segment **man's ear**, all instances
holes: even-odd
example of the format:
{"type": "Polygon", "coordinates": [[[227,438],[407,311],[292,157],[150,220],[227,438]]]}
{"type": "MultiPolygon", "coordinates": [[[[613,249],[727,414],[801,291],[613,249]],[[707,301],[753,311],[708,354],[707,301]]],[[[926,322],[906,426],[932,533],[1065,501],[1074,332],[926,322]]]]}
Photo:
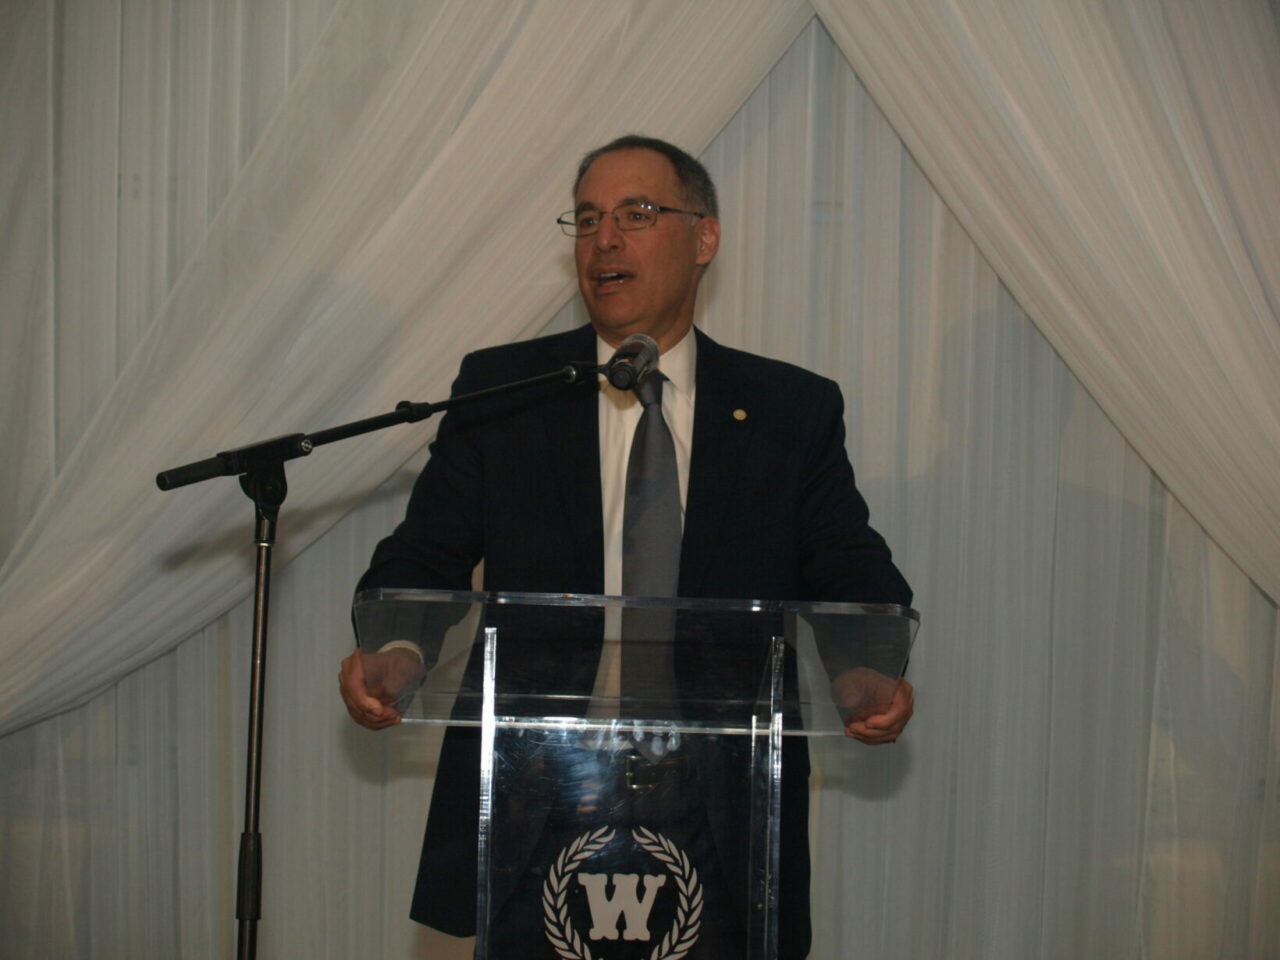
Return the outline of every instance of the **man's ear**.
{"type": "Polygon", "coordinates": [[[697,235],[697,249],[696,264],[703,266],[708,265],[714,258],[718,250],[721,232],[720,221],[716,218],[707,216],[699,220],[696,227],[697,235]]]}

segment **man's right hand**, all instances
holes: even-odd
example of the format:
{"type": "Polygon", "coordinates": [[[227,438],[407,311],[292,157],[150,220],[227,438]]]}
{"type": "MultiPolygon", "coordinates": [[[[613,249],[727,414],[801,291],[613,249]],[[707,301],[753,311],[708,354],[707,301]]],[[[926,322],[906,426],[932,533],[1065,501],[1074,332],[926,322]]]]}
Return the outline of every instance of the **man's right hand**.
{"type": "Polygon", "coordinates": [[[370,729],[380,729],[399,723],[402,719],[396,704],[400,697],[416,688],[422,682],[425,672],[421,659],[405,648],[364,655],[357,649],[343,661],[339,677],[340,692],[349,714],[355,722],[370,729]]]}

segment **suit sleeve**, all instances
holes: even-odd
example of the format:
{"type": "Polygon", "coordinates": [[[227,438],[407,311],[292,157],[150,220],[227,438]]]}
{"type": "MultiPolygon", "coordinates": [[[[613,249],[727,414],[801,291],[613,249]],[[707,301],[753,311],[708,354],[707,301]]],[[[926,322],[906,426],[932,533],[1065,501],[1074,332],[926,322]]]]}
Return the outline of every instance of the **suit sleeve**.
{"type": "MultiPolygon", "coordinates": [[[[375,549],[369,567],[358,583],[357,590],[378,587],[469,590],[473,571],[483,556],[483,460],[476,446],[475,432],[466,430],[468,415],[460,408],[447,411],[440,425],[436,440],[430,446],[430,458],[415,483],[403,521],[375,549]]],[[[465,358],[451,391],[452,396],[479,388],[474,354],[465,358]]]]}
{"type": "MultiPolygon", "coordinates": [[[[868,505],[856,487],[854,473],[846,452],[842,397],[836,384],[827,380],[814,422],[818,425],[808,459],[801,499],[801,573],[812,598],[848,602],[911,605],[914,593],[892,560],[891,551],[881,535],[870,525],[868,505]]],[[[893,676],[904,668],[897,618],[869,618],[853,639],[844,633],[845,617],[808,616],[827,674],[832,680],[854,667],[866,667],[893,676]]]]}
{"type": "Polygon", "coordinates": [[[842,396],[836,383],[824,379],[811,421],[814,425],[808,450],[804,454],[799,507],[800,559],[802,579],[810,599],[846,602],[912,604],[912,590],[893,562],[891,552],[882,536],[870,526],[868,506],[856,487],[854,473],[845,448],[842,396]]]}

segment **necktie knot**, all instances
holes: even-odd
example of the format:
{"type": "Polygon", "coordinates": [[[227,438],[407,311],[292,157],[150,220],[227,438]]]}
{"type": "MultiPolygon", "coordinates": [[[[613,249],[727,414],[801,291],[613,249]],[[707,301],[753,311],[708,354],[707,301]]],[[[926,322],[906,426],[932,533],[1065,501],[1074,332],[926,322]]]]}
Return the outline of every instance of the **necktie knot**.
{"type": "Polygon", "coordinates": [[[661,404],[663,384],[666,378],[661,372],[655,370],[644,377],[635,385],[634,390],[641,404],[645,408],[661,404]]]}

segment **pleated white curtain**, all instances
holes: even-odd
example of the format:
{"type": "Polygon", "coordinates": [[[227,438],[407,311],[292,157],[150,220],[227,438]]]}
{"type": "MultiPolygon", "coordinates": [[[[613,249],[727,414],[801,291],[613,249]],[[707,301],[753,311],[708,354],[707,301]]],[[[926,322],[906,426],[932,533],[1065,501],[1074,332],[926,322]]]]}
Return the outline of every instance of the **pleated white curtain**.
{"type": "Polygon", "coordinates": [[[1280,43],[1275,6],[1262,0],[1129,0],[1119,3],[1061,0],[815,0],[815,6],[851,63],[942,197],[1046,336],[1128,439],[1206,529],[1273,599],[1280,597],[1280,301],[1280,43]]]}
{"type": "MultiPolygon", "coordinates": [[[[912,669],[921,704],[907,739],[887,751],[826,743],[815,760],[815,957],[1244,957],[1280,953],[1280,829],[1275,606],[1160,481],[1033,324],[973,240],[983,236],[951,212],[822,27],[797,9],[589,3],[591,17],[569,17],[570,5],[339,4],[328,21],[299,2],[270,5],[121,5],[115,27],[145,19],[155,67],[176,84],[145,107],[161,118],[182,113],[169,98],[212,104],[208,114],[124,162],[118,211],[103,213],[97,237],[123,230],[130,202],[146,195],[147,255],[121,231],[113,267],[67,264],[67,234],[92,216],[62,204],[52,224],[46,176],[71,128],[92,141],[100,118],[71,118],[42,83],[54,46],[111,32],[57,21],[51,4],[6,7],[0,109],[33,136],[0,151],[0,179],[21,238],[0,231],[5,389],[24,425],[0,424],[5,450],[27,450],[38,465],[5,478],[5,524],[17,545],[0,576],[0,712],[8,729],[57,713],[0,739],[0,941],[12,957],[210,957],[231,954],[234,841],[240,828],[249,613],[245,603],[217,617],[247,575],[247,503],[237,495],[147,490],[153,469],[208,452],[197,430],[224,431],[223,449],[277,427],[309,429],[387,408],[403,396],[438,397],[467,345],[580,323],[561,237],[549,230],[579,150],[631,126],[701,147],[724,196],[725,244],[708,281],[701,324],[721,341],[795,361],[841,380],[858,480],[915,588],[926,621],[912,669]],[[141,292],[98,298],[116,304],[112,330],[68,313],[58,284],[92,268],[141,292]],[[561,92],[550,69],[580,50],[597,82],[574,87],[591,105],[534,123],[530,110],[561,92]],[[158,437],[164,458],[98,501],[87,487],[117,476],[99,466],[117,436],[136,452],[158,437]],[[689,34],[726,33],[734,56],[690,66],[671,50],[689,34]],[[203,155],[197,200],[174,203],[156,183],[203,155]],[[56,712],[203,624],[189,639],[70,711],[56,712]],[[74,365],[100,365],[109,344],[119,379],[101,366],[97,388],[67,386],[74,365]],[[488,223],[507,210],[511,230],[439,231],[468,210],[488,223]],[[712,140],[754,83],[743,64],[766,34],[777,48],[753,61],[767,78],[712,140]],[[513,115],[538,163],[505,158],[513,115]],[[263,30],[297,53],[274,75],[263,30]],[[135,601],[132,583],[161,567],[168,585],[135,601]],[[265,383],[249,375],[261,353],[280,371],[265,383]],[[63,503],[94,522],[57,521],[48,503],[63,503]],[[141,399],[150,377],[174,384],[162,398],[141,399]],[[319,361],[337,381],[303,382],[319,361]],[[50,598],[42,578],[75,581],[50,598]],[[463,35],[475,46],[443,63],[463,35]]],[[[396,521],[421,454],[376,486],[426,436],[403,427],[388,449],[352,447],[295,464],[285,524],[299,544],[348,513],[277,576],[268,705],[264,957],[467,957],[404,918],[434,764],[433,736],[402,728],[376,736],[347,722],[333,693],[337,660],[349,646],[348,593],[374,542],[396,521]]],[[[133,53],[113,61],[120,75],[142,69],[133,53]]],[[[122,95],[120,116],[144,109],[122,95]]]]}
{"type": "MultiPolygon", "coordinates": [[[[170,185],[236,144],[219,117],[223,92],[211,85],[226,67],[205,45],[191,102],[205,119],[194,156],[182,152],[187,100],[142,128],[175,167],[146,174],[120,159],[136,149],[135,130],[110,119],[135,109],[117,90],[134,61],[108,55],[130,17],[127,3],[66,8],[56,31],[49,3],[31,5],[22,25],[37,48],[64,37],[67,79],[58,120],[81,140],[59,139],[58,167],[71,189],[52,200],[54,251],[43,265],[57,305],[27,295],[13,325],[35,376],[14,369],[25,402],[14,444],[28,451],[27,428],[47,441],[13,494],[15,506],[29,505],[0,573],[0,732],[65,708],[168,648],[245,594],[238,532],[251,511],[235,483],[208,484],[161,498],[149,480],[158,470],[280,433],[308,432],[383,411],[446,385],[465,351],[534,332],[565,302],[572,285],[559,232],[546,230],[547,212],[564,208],[563,174],[589,144],[641,127],[700,149],[721,128],[813,14],[803,0],[685,4],[675,0],[583,6],[563,3],[353,2],[339,4],[229,187],[215,197],[206,178],[137,227],[117,197],[170,185]],[[116,264],[139,243],[168,246],[183,265],[152,316],[127,356],[112,356],[125,339],[114,306],[140,280],[116,264]],[[184,245],[187,207],[200,206],[198,241],[184,245]]],[[[286,560],[377,486],[421,438],[374,435],[318,452],[303,470],[290,470],[290,511],[279,553],[286,560]]],[[[150,85],[184,95],[187,4],[156,5],[147,31],[178,33],[150,85]]],[[[245,69],[240,118],[253,110],[257,71],[245,69]]],[[[206,11],[249,19],[255,6],[214,3],[206,11]]],[[[228,51],[250,59],[257,28],[243,25],[242,41],[228,51]]],[[[17,152],[12,194],[21,198],[25,147],[17,152]]],[[[196,17],[189,39],[205,38],[211,23],[196,17]]]]}

